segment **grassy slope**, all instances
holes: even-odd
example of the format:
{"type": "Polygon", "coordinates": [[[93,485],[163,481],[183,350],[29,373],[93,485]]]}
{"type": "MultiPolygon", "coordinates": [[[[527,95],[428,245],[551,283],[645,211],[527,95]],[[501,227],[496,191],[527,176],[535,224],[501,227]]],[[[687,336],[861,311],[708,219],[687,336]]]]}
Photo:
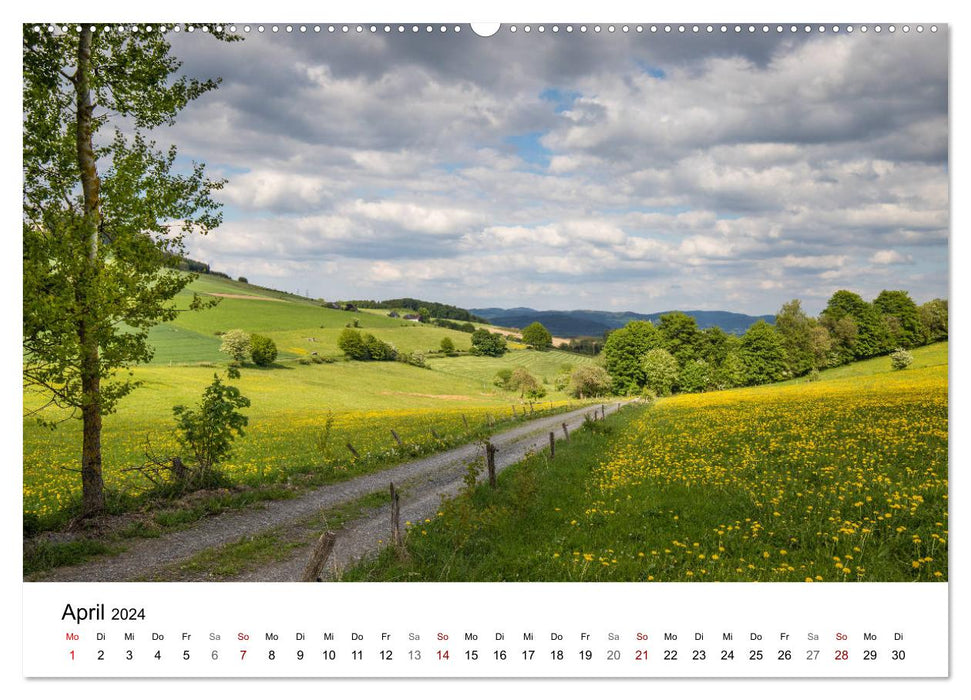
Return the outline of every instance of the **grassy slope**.
{"type": "MultiPolygon", "coordinates": [[[[820,373],[820,380],[830,380],[854,377],[864,377],[893,371],[890,365],[890,357],[882,356],[825,370],[820,373]]],[[[913,370],[922,368],[948,364],[948,342],[943,342],[914,349],[911,353],[914,359],[909,369],[913,370]]],[[[783,382],[775,386],[803,383],[807,380],[804,376],[783,382]]]]}
{"type": "Polygon", "coordinates": [[[443,516],[408,533],[408,559],[401,561],[388,550],[375,561],[350,570],[347,580],[617,580],[902,581],[947,579],[947,368],[947,343],[914,350],[914,367],[902,372],[891,371],[886,357],[825,373],[825,380],[671,397],[650,408],[630,409],[561,445],[552,464],[542,453],[503,473],[496,492],[482,486],[446,505],[443,516]]]}
{"type": "MultiPolygon", "coordinates": [[[[327,364],[301,365],[293,359],[316,351],[322,356],[339,354],[335,339],[349,321],[406,351],[437,349],[442,337],[451,337],[459,349],[468,348],[469,334],[388,318],[384,314],[341,312],[292,295],[276,293],[218,277],[201,276],[176,302],[184,309],[193,293],[257,295],[265,299],[223,298],[216,308],[181,314],[175,322],[153,329],[150,339],[156,346],[155,363],[135,368],[132,375],[143,385],[119,403],[117,413],[104,417],[104,461],[108,486],[128,490],[132,478],[119,479],[119,469],[144,462],[147,439],[159,453],[171,446],[172,406],[195,404],[215,373],[225,369],[228,358],[217,351],[221,342],[214,332],[238,327],[274,337],[281,352],[276,366],[262,370],[247,365],[236,384],[251,401],[248,434],[237,442],[237,470],[277,476],[281,469],[306,468],[322,460],[314,443],[329,413],[345,414],[340,433],[351,436],[360,450],[371,451],[370,440],[380,432],[382,449],[388,436],[372,426],[389,419],[374,412],[393,412],[400,431],[422,424],[424,412],[438,412],[437,430],[444,434],[464,426],[457,412],[466,411],[484,421],[486,412],[505,414],[518,397],[491,385],[497,369],[525,366],[538,375],[552,377],[564,363],[591,362],[589,358],[554,351],[545,353],[514,349],[502,358],[438,356],[427,370],[395,362],[369,363],[339,361],[327,364]]],[[[23,426],[25,507],[49,512],[76,490],[76,466],[80,440],[80,421],[68,420],[52,432],[27,419],[23,426]]],[[[550,386],[545,401],[564,401],[569,397],[550,386]]],[[[25,392],[25,409],[41,406],[40,397],[25,392]]]]}
{"type": "Polygon", "coordinates": [[[336,340],[348,323],[357,322],[361,330],[370,333],[406,352],[438,350],[442,338],[449,335],[458,350],[469,350],[469,334],[387,317],[387,313],[377,313],[372,311],[348,312],[325,308],[310,300],[281,292],[276,292],[209,275],[202,275],[178,296],[177,303],[181,309],[187,305],[193,293],[204,295],[233,294],[258,297],[262,299],[222,297],[216,307],[202,311],[181,313],[175,321],[155,327],[150,334],[150,341],[156,348],[154,364],[177,364],[225,361],[226,357],[218,352],[220,341],[216,332],[238,328],[267,335],[275,340],[280,354],[278,360],[285,361],[316,352],[322,356],[341,356],[336,340]]]}
{"type": "Polygon", "coordinates": [[[524,367],[541,381],[546,380],[551,383],[559,372],[567,366],[576,367],[582,364],[590,364],[597,361],[592,357],[555,350],[546,351],[514,350],[499,358],[469,356],[429,358],[429,364],[433,370],[450,376],[467,378],[479,383],[482,388],[492,387],[492,381],[498,371],[505,368],[524,367]]]}

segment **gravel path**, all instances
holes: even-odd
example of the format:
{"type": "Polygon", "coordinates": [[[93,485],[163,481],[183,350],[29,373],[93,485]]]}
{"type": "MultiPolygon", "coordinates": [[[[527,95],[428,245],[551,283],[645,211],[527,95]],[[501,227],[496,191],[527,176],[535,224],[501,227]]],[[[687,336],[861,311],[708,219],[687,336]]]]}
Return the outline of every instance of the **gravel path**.
{"type": "MultiPolygon", "coordinates": [[[[117,555],[96,558],[82,564],[50,570],[33,580],[80,581],[122,581],[145,578],[208,549],[221,546],[269,529],[287,525],[375,492],[387,489],[389,482],[394,482],[401,492],[401,520],[415,522],[436,513],[443,494],[451,496],[458,492],[469,463],[484,453],[480,443],[470,443],[460,447],[346,481],[321,487],[294,499],[266,502],[265,507],[230,511],[202,521],[198,525],[154,539],[135,540],[128,550],[117,555]]],[[[530,451],[538,451],[548,444],[548,433],[554,430],[559,440],[563,437],[561,423],[566,422],[572,432],[594,408],[589,406],[567,413],[538,418],[492,436],[491,441],[497,447],[496,466],[497,471],[521,460],[530,451]]],[[[325,573],[330,575],[358,559],[380,549],[389,532],[387,509],[383,509],[345,525],[340,532],[325,573]]],[[[291,581],[297,579],[309,555],[309,547],[295,548],[290,559],[244,573],[239,580],[266,581],[291,581]]],[[[623,403],[606,404],[607,414],[616,411],[623,403]]]]}

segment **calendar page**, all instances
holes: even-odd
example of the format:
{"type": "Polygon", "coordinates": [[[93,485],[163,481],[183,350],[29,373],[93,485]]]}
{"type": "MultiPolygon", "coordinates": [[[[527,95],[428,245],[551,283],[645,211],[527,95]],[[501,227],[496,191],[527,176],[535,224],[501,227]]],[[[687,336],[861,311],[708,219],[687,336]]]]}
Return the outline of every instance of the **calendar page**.
{"type": "MultiPolygon", "coordinates": [[[[649,21],[643,8],[593,21],[470,22],[395,10],[382,20],[326,18],[326,7],[286,16],[266,7],[257,14],[219,12],[200,21],[65,22],[38,15],[22,23],[22,279],[23,669],[34,689],[53,679],[947,679],[950,675],[949,562],[950,24],[930,21],[751,21],[649,21]]],[[[179,17],[156,7],[156,21],[179,17]]]]}

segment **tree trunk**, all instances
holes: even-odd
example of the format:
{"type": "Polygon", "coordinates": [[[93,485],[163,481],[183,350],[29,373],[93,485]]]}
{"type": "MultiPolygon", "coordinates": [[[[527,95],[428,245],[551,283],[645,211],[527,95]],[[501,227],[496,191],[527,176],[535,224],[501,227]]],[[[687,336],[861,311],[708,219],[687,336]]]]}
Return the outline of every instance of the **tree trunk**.
{"type": "Polygon", "coordinates": [[[76,135],[77,155],[84,201],[83,231],[86,238],[86,265],[77,286],[76,296],[80,313],[78,328],[80,351],[79,365],[82,388],[82,416],[83,428],[82,461],[83,515],[88,516],[101,512],[104,507],[101,440],[102,420],[100,389],[100,364],[97,327],[97,294],[99,257],[98,252],[101,221],[100,202],[100,184],[93,145],[93,105],[91,101],[91,47],[93,34],[90,25],[82,25],[79,37],[77,70],[73,79],[77,97],[76,135]]]}

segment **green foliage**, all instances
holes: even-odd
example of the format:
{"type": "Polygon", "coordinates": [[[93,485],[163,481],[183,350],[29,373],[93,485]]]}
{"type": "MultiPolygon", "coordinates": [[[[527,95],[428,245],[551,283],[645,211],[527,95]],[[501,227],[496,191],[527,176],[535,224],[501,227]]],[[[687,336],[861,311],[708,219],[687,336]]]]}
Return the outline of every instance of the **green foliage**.
{"type": "Polygon", "coordinates": [[[934,342],[948,339],[948,300],[939,298],[930,301],[924,304],[919,307],[919,313],[922,324],[927,329],[928,339],[930,342],[934,342]]]}
{"type": "Polygon", "coordinates": [[[637,393],[644,384],[646,379],[642,363],[643,358],[650,350],[660,347],[662,340],[656,328],[648,321],[632,321],[623,328],[609,333],[604,345],[604,357],[605,367],[612,378],[612,389],[614,393],[621,394],[637,393]]]}
{"type": "Polygon", "coordinates": [[[659,396],[669,396],[678,380],[679,370],[677,360],[668,351],[662,348],[656,348],[646,353],[642,360],[641,364],[645,379],[645,385],[652,390],[659,396]]]}
{"type": "MultiPolygon", "coordinates": [[[[428,366],[425,353],[416,350],[412,352],[396,352],[394,359],[405,364],[421,368],[428,368],[428,366]]],[[[389,346],[394,351],[393,347],[389,346]]]]}
{"type": "Polygon", "coordinates": [[[459,323],[459,322],[437,317],[433,320],[434,325],[456,331],[468,333],[472,333],[476,330],[474,325],[470,322],[459,323]]]}
{"type": "Polygon", "coordinates": [[[360,332],[346,327],[341,333],[337,342],[338,346],[344,353],[348,359],[364,361],[370,359],[370,355],[366,345],[360,332]]]}
{"type": "MultiPolygon", "coordinates": [[[[393,346],[382,341],[370,333],[362,334],[355,329],[345,328],[338,338],[338,345],[348,359],[363,361],[392,361],[398,358],[398,352],[393,346]]],[[[424,358],[422,354],[420,366],[424,366],[424,358]]],[[[415,354],[413,352],[408,359],[412,360],[415,354]]]]}
{"type": "Polygon", "coordinates": [[[810,345],[813,361],[813,370],[830,366],[833,348],[833,341],[829,329],[823,324],[817,322],[810,328],[810,345]]]}
{"type": "Polygon", "coordinates": [[[704,360],[689,360],[682,368],[677,382],[680,391],[690,393],[701,392],[711,387],[714,378],[710,365],[704,360]]]}
{"type": "Polygon", "coordinates": [[[894,370],[901,370],[905,369],[911,365],[913,361],[913,357],[911,353],[902,348],[899,348],[890,355],[891,365],[894,370]]]}
{"type": "Polygon", "coordinates": [[[506,340],[500,333],[491,333],[487,329],[479,328],[472,334],[471,341],[472,345],[471,350],[472,354],[497,357],[501,356],[507,352],[507,345],[506,340]]]}
{"type": "Polygon", "coordinates": [[[496,374],[493,380],[493,384],[498,387],[505,389],[509,388],[512,375],[512,368],[501,368],[496,374]]]}
{"type": "Polygon", "coordinates": [[[699,356],[703,347],[704,337],[697,327],[696,319],[681,312],[674,312],[660,316],[657,329],[661,339],[661,346],[671,354],[678,362],[682,366],[690,360],[699,356]]]}
{"type": "Polygon", "coordinates": [[[892,345],[899,348],[912,348],[926,343],[928,339],[928,331],[921,320],[918,308],[906,291],[898,290],[891,291],[883,290],[872,303],[876,310],[882,314],[889,331],[892,345]]]}
{"type": "MultiPolygon", "coordinates": [[[[34,24],[23,24],[23,383],[47,394],[54,405],[79,412],[84,426],[81,467],[86,515],[102,511],[104,505],[101,450],[101,417],[114,411],[118,400],[137,387],[130,378],[117,379],[118,371],[151,360],[153,350],[146,340],[150,327],[175,318],[181,309],[171,303],[192,277],[169,267],[170,260],[182,258],[186,233],[204,234],[221,223],[220,204],[211,196],[224,182],[206,178],[204,165],[176,166],[176,147],[158,149],[145,133],[171,123],[188,103],[216,87],[217,80],[200,81],[177,75],[180,63],[171,53],[166,34],[158,31],[104,31],[83,23],[76,32],[43,32],[34,24]]],[[[209,27],[209,35],[226,40],[223,30],[209,27]]],[[[201,308],[198,297],[187,308],[201,308]]]]}
{"type": "Polygon", "coordinates": [[[586,398],[606,395],[610,391],[612,384],[612,379],[609,373],[603,367],[593,364],[580,366],[569,375],[569,385],[571,395],[577,398],[586,398]]]}
{"type": "Polygon", "coordinates": [[[250,351],[253,362],[258,366],[265,367],[270,365],[276,360],[278,352],[276,344],[271,338],[257,334],[253,334],[250,340],[250,351]]]}
{"type": "Polygon", "coordinates": [[[367,333],[363,335],[363,342],[368,354],[369,359],[376,361],[391,361],[395,360],[397,356],[397,352],[393,346],[379,339],[371,333],[367,333]]]}
{"type": "Polygon", "coordinates": [[[746,373],[745,366],[740,355],[740,351],[734,351],[727,354],[720,366],[713,373],[713,384],[716,389],[726,389],[743,386],[746,382],[746,373]]]}
{"type": "Polygon", "coordinates": [[[516,367],[511,371],[510,376],[504,387],[509,390],[519,392],[521,398],[528,398],[535,399],[545,396],[546,391],[537,379],[525,367],[516,367]]]}
{"type": "Polygon", "coordinates": [[[178,405],[172,408],[176,423],[176,439],[181,448],[191,454],[191,462],[196,466],[196,478],[200,484],[204,484],[218,463],[230,455],[235,438],[244,434],[243,429],[248,423],[248,418],[238,410],[250,406],[250,402],[235,386],[224,384],[218,375],[214,375],[213,382],[204,390],[201,402],[194,408],[178,405]]]}
{"type": "Polygon", "coordinates": [[[752,384],[764,384],[781,380],[786,376],[787,370],[785,352],[780,335],[773,326],[763,321],[758,321],[749,328],[743,336],[741,341],[740,358],[744,366],[747,383],[752,384]]]}
{"type": "MultiPolygon", "coordinates": [[[[394,310],[399,309],[407,309],[415,312],[422,316],[423,321],[427,320],[422,313],[422,310],[437,321],[448,320],[469,322],[473,321],[487,323],[485,319],[472,315],[468,310],[446,304],[410,298],[398,298],[381,301],[369,300],[352,300],[348,303],[361,308],[382,309],[394,310]]],[[[471,333],[474,327],[467,331],[471,333]]]]}
{"type": "Polygon", "coordinates": [[[701,330],[700,357],[697,359],[703,359],[710,365],[714,367],[721,365],[727,355],[733,350],[737,350],[739,342],[737,337],[727,333],[716,326],[701,330]]]}
{"type": "Polygon", "coordinates": [[[440,345],[440,350],[445,354],[451,356],[455,354],[455,345],[451,338],[447,336],[442,338],[440,345]]]}
{"type": "Polygon", "coordinates": [[[601,337],[581,336],[579,337],[571,338],[565,343],[559,343],[558,348],[572,352],[594,356],[598,355],[604,349],[604,339],[601,337]]]}
{"type": "Polygon", "coordinates": [[[243,362],[250,353],[252,340],[250,334],[240,329],[234,329],[226,332],[222,336],[222,343],[219,349],[220,352],[228,354],[232,360],[239,363],[243,362]]]}
{"type": "Polygon", "coordinates": [[[552,346],[552,337],[549,331],[539,322],[533,322],[524,329],[522,333],[522,342],[536,349],[546,349],[552,346]]]}
{"type": "Polygon", "coordinates": [[[888,351],[891,346],[890,332],[883,317],[875,307],[862,299],[858,294],[845,290],[840,290],[833,294],[819,319],[828,327],[833,338],[838,357],[843,361],[851,359],[865,359],[888,351]],[[855,335],[845,323],[841,329],[837,323],[848,318],[855,324],[855,335]]]}
{"type": "Polygon", "coordinates": [[[786,357],[786,366],[791,376],[800,376],[806,373],[815,366],[816,358],[813,342],[814,337],[813,330],[815,323],[802,309],[800,301],[796,299],[784,304],[776,315],[775,326],[782,342],[786,357]]]}

